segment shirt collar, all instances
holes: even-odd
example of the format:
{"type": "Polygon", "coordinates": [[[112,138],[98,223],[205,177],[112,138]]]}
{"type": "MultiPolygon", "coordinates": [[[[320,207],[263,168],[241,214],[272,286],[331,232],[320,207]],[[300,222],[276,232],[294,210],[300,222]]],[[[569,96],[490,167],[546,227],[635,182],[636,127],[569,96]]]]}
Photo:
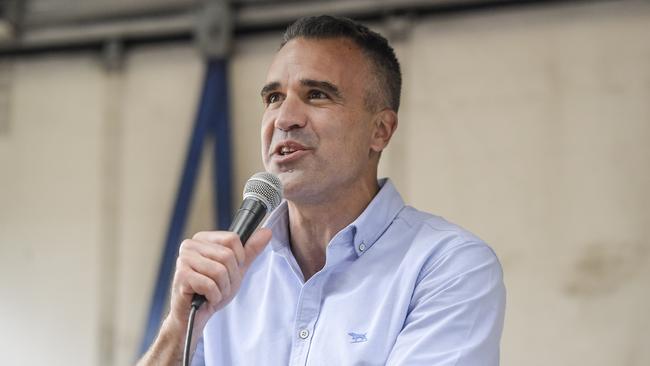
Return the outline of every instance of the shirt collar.
{"type": "Polygon", "coordinates": [[[262,227],[270,228],[272,231],[272,237],[270,243],[271,249],[276,252],[280,252],[284,249],[289,249],[289,245],[290,239],[288,235],[288,206],[286,200],[283,200],[280,204],[268,217],[262,227]]]}
{"type": "MultiPolygon", "coordinates": [[[[378,181],[380,190],[361,214],[351,223],[341,230],[340,234],[350,231],[353,233],[352,240],[346,240],[349,244],[354,246],[355,253],[359,256],[368,251],[391,224],[395,217],[404,206],[404,201],[388,177],[378,181]]],[[[269,216],[263,226],[272,229],[273,235],[270,243],[272,250],[278,252],[289,250],[288,221],[288,209],[287,202],[283,201],[269,216]]],[[[333,239],[342,236],[337,234],[333,239]]]]}
{"type": "Polygon", "coordinates": [[[404,206],[404,201],[390,180],[386,178],[379,180],[380,190],[370,203],[357,219],[352,222],[349,226],[354,228],[354,248],[358,256],[369,250],[390,225],[399,212],[404,206]]]}

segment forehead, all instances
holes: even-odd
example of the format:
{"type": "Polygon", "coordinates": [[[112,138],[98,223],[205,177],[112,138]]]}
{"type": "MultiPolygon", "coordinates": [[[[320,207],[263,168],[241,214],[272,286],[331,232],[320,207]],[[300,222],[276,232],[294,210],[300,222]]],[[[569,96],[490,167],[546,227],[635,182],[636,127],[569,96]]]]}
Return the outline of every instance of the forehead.
{"type": "Polygon", "coordinates": [[[315,39],[295,38],[285,44],[277,53],[267,73],[267,82],[278,82],[282,84],[289,84],[303,79],[324,80],[343,87],[356,85],[361,86],[370,73],[369,62],[359,47],[352,41],[345,38],[323,39],[315,39]]]}

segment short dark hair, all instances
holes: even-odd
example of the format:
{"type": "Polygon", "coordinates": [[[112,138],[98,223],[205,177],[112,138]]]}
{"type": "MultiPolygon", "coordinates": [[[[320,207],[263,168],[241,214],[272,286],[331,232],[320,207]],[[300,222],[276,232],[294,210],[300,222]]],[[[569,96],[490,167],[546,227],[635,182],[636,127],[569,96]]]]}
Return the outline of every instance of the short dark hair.
{"type": "Polygon", "coordinates": [[[367,27],[349,18],[321,15],[300,18],[288,27],[283,34],[281,48],[292,39],[300,37],[313,39],[347,38],[355,43],[369,59],[374,67],[374,75],[377,80],[379,89],[378,93],[368,93],[366,103],[369,108],[377,108],[379,103],[382,108],[386,106],[397,112],[399,107],[400,101],[401,84],[402,80],[400,66],[393,49],[385,38],[378,33],[371,30],[367,27]]]}

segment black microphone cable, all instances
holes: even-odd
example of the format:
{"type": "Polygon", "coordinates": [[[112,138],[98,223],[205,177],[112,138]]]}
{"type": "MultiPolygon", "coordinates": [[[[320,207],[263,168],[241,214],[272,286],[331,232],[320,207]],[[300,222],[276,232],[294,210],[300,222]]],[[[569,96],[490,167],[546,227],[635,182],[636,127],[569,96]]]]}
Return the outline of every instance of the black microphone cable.
{"type": "Polygon", "coordinates": [[[201,304],[197,301],[192,301],[191,307],[190,309],[187,330],[185,339],[185,343],[183,353],[183,357],[182,366],[188,366],[190,362],[190,350],[191,346],[192,336],[194,325],[194,319],[197,311],[201,304]]]}

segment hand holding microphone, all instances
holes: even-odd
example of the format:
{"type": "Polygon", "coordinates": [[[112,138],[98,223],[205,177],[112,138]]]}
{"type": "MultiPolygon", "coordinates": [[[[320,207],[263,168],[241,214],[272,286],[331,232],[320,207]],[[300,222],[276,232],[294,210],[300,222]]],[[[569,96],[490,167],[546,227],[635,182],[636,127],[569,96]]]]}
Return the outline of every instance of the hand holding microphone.
{"type": "MultiPolygon", "coordinates": [[[[229,231],[237,235],[237,238],[230,238],[235,241],[230,247],[238,260],[239,265],[247,268],[252,260],[246,262],[247,252],[251,252],[248,257],[253,253],[255,258],[263,248],[259,248],[254,245],[258,243],[254,239],[250,248],[243,253],[239,250],[240,246],[247,243],[248,239],[257,227],[267,212],[272,210],[279,205],[282,198],[282,188],[281,183],[277,177],[270,173],[262,172],[254,175],[248,180],[244,188],[243,197],[243,201],[232,222],[229,231]],[[239,238],[239,244],[235,240],[239,238]]],[[[203,292],[197,290],[193,296],[192,305],[198,308],[206,301],[207,293],[203,296],[203,292]]],[[[211,233],[197,233],[193,239],[200,239],[203,237],[208,240],[211,236],[217,241],[220,239],[212,236],[211,233]]],[[[268,243],[270,237],[264,242],[268,243]]],[[[228,242],[227,238],[223,239],[228,242]]]]}
{"type": "Polygon", "coordinates": [[[218,231],[200,232],[182,242],[177,261],[172,288],[170,313],[163,326],[169,330],[168,334],[174,334],[174,340],[187,329],[184,353],[184,364],[188,364],[190,351],[194,345],[189,341],[193,338],[197,339],[211,315],[229,303],[238,291],[245,273],[255,258],[260,254],[271,239],[271,230],[263,229],[253,233],[265,215],[279,205],[282,198],[282,188],[279,179],[273,174],[262,172],[254,175],[248,180],[244,188],[243,201],[233,220],[229,231],[218,231]],[[194,321],[197,326],[193,329],[194,321]]]}

